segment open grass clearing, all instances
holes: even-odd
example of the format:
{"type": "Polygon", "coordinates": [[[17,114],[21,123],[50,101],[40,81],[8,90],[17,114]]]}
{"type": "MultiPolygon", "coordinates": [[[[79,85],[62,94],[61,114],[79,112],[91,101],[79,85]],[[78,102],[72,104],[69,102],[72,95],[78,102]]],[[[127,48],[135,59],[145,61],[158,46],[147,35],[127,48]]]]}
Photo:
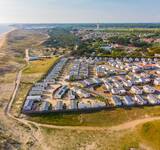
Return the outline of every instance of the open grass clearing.
{"type": "Polygon", "coordinates": [[[25,74],[29,74],[38,73],[42,73],[43,74],[47,72],[58,59],[58,57],[52,57],[54,58],[40,60],[36,61],[34,61],[30,62],[30,63],[27,68],[22,72],[25,74]]]}
{"type": "Polygon", "coordinates": [[[139,135],[141,139],[144,143],[150,147],[151,147],[155,150],[159,150],[160,148],[160,121],[151,121],[153,122],[148,122],[140,126],[140,128],[138,130],[139,135]]]}
{"type": "Polygon", "coordinates": [[[91,149],[94,150],[127,150],[130,148],[135,148],[139,149],[139,141],[138,137],[134,134],[134,132],[126,130],[126,131],[115,132],[105,131],[88,131],[70,130],[61,129],[59,130],[57,129],[41,128],[41,131],[44,137],[43,139],[45,144],[48,145],[48,150],[55,149],[64,150],[74,150],[78,148],[78,149],[87,150],[91,149]]]}
{"type": "Polygon", "coordinates": [[[89,113],[75,113],[61,114],[63,113],[57,114],[43,114],[30,117],[29,116],[29,120],[35,121],[40,123],[56,125],[65,126],[92,126],[107,127],[117,125],[125,122],[143,118],[151,116],[159,116],[160,114],[160,106],[155,106],[153,107],[147,107],[135,108],[137,107],[131,108],[119,108],[111,110],[105,110],[97,112],[89,113]]]}

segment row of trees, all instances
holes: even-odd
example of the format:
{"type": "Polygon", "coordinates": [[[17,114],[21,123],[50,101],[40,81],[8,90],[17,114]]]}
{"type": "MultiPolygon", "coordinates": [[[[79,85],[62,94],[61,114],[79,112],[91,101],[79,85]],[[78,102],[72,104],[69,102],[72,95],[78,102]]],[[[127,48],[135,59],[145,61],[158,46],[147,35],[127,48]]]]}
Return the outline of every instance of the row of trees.
{"type": "Polygon", "coordinates": [[[139,37],[133,36],[135,37],[127,36],[115,36],[111,37],[108,39],[110,43],[123,45],[126,46],[131,45],[137,47],[149,47],[153,45],[143,41],[141,41],[139,37]]]}
{"type": "Polygon", "coordinates": [[[60,28],[54,28],[56,29],[52,29],[48,31],[50,37],[45,43],[44,41],[44,45],[48,47],[52,47],[59,48],[59,47],[66,48],[71,47],[72,49],[75,45],[75,44],[79,42],[79,39],[70,32],[71,31],[66,29],[60,28]]]}

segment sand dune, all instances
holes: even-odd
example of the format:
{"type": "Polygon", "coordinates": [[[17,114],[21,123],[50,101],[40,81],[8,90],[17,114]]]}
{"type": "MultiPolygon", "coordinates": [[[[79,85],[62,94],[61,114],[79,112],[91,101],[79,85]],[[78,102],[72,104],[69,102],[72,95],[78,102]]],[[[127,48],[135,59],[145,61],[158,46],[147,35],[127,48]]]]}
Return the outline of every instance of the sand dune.
{"type": "Polygon", "coordinates": [[[0,48],[4,45],[6,38],[6,37],[8,33],[5,33],[1,35],[0,38],[0,48]]]}

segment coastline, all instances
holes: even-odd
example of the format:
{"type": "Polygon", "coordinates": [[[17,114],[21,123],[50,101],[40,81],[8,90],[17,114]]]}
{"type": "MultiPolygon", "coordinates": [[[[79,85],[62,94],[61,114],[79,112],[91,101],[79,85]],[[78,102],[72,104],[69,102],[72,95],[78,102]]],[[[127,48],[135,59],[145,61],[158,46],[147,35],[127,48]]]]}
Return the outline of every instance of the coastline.
{"type": "Polygon", "coordinates": [[[9,34],[10,33],[15,30],[17,29],[15,28],[13,28],[8,31],[1,34],[0,35],[0,48],[2,48],[5,43],[6,39],[9,34]]]}

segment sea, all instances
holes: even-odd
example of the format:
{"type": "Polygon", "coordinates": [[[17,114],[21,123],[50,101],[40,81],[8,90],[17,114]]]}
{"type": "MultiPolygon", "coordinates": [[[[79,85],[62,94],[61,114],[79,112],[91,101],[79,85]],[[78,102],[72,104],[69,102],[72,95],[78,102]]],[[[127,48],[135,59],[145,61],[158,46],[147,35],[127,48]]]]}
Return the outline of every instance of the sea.
{"type": "Polygon", "coordinates": [[[0,36],[5,33],[10,31],[14,28],[12,27],[8,24],[0,24],[0,36]]]}

